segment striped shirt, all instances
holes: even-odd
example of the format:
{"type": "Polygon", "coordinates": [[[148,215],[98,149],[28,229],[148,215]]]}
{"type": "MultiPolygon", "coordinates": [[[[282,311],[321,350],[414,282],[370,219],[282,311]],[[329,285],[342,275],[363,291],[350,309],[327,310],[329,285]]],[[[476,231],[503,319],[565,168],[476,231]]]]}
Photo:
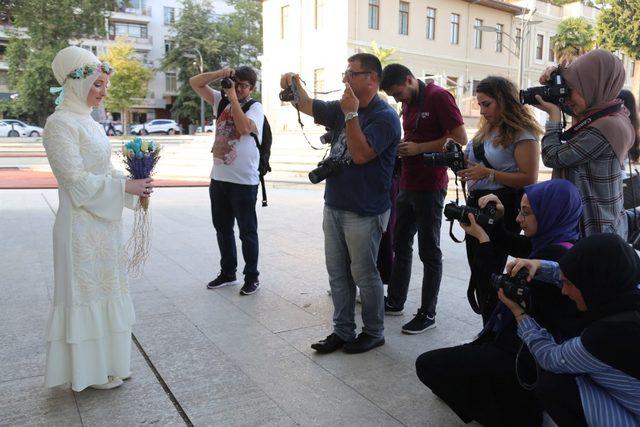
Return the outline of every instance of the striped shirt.
{"type": "Polygon", "coordinates": [[[585,417],[589,426],[607,427],[612,426],[640,426],[640,380],[630,376],[602,362],[589,353],[583,345],[580,337],[573,338],[558,345],[547,331],[539,326],[534,319],[526,316],[518,323],[518,335],[525,342],[538,363],[545,370],[560,374],[576,374],[576,381],[580,394],[585,417]]]}
{"type": "Polygon", "coordinates": [[[546,122],[546,132],[542,140],[542,158],[545,165],[554,169],[553,177],[561,177],[567,179],[575,185],[580,193],[583,204],[583,215],[580,222],[580,229],[583,237],[602,232],[618,234],[626,240],[628,226],[625,212],[623,206],[623,196],[621,166],[620,162],[616,156],[611,145],[596,128],[586,128],[569,141],[563,142],[559,139],[563,128],[559,122],[546,122]]]}

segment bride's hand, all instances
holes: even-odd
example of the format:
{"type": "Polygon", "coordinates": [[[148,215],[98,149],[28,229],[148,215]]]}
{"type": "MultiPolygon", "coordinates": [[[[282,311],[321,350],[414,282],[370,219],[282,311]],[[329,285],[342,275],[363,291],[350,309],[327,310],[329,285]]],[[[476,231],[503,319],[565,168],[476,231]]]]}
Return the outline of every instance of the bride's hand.
{"type": "Polygon", "coordinates": [[[141,197],[149,197],[153,190],[153,178],[146,178],[144,179],[130,179],[126,181],[125,186],[125,190],[127,193],[135,195],[141,197]]]}

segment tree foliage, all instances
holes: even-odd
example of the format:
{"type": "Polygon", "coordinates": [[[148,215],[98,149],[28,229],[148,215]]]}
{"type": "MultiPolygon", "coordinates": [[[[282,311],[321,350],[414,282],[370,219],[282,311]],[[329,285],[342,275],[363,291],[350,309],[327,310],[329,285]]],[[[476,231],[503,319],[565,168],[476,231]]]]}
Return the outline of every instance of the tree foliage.
{"type": "Polygon", "coordinates": [[[383,48],[378,45],[375,40],[371,42],[371,49],[365,49],[365,52],[370,53],[377,57],[380,61],[383,68],[395,60],[392,57],[396,50],[396,48],[383,48]]]}
{"type": "Polygon", "coordinates": [[[600,46],[612,50],[619,50],[624,52],[634,59],[640,59],[640,0],[605,0],[598,15],[596,28],[597,30],[597,41],[600,46]]]}
{"type": "Polygon", "coordinates": [[[115,111],[122,111],[123,123],[123,129],[126,129],[126,112],[134,103],[137,98],[144,98],[146,94],[148,82],[153,76],[153,71],[147,68],[135,57],[133,44],[124,39],[118,39],[115,45],[111,46],[107,52],[101,59],[113,66],[115,72],[110,79],[109,95],[105,98],[105,106],[108,110],[115,111]]]}
{"type": "Polygon", "coordinates": [[[13,107],[14,112],[41,124],[54,109],[54,97],[49,94],[49,87],[58,85],[53,76],[50,65],[56,53],[61,49],[69,45],[70,41],[84,38],[105,36],[105,11],[114,10],[117,5],[117,0],[59,0],[55,1],[29,0],[3,0],[3,4],[10,6],[11,10],[7,13],[16,28],[26,29],[26,35],[15,32],[7,45],[7,60],[9,64],[9,84],[19,95],[13,107]]]}
{"type": "Polygon", "coordinates": [[[259,68],[258,56],[262,53],[262,3],[254,0],[228,0],[227,3],[234,8],[235,12],[224,16],[216,22],[216,26],[220,47],[219,56],[224,66],[235,67],[245,65],[259,68]]]}
{"type": "Polygon", "coordinates": [[[594,45],[594,29],[584,17],[572,17],[564,20],[559,24],[557,34],[551,38],[552,47],[558,63],[569,63],[577,57],[593,49],[594,45]]]}

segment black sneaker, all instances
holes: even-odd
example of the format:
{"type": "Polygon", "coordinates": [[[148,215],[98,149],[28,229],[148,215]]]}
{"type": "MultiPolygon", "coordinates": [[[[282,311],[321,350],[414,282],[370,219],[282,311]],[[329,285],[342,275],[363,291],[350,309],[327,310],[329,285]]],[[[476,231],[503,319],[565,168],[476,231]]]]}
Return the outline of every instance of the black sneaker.
{"type": "Polygon", "coordinates": [[[372,336],[366,333],[362,332],[352,341],[344,344],[343,352],[351,354],[363,353],[375,348],[384,345],[385,341],[384,337],[378,338],[372,336]]]}
{"type": "Polygon", "coordinates": [[[318,342],[311,344],[311,348],[315,350],[319,353],[326,354],[331,353],[340,348],[346,343],[338,336],[334,332],[324,339],[318,342]]]}
{"type": "Polygon", "coordinates": [[[217,289],[226,286],[230,285],[235,284],[237,279],[235,274],[231,275],[227,275],[221,272],[220,272],[217,278],[213,280],[207,284],[207,289],[217,289]]]}
{"type": "Polygon", "coordinates": [[[259,288],[260,284],[258,280],[256,279],[245,279],[244,285],[242,287],[240,291],[240,295],[250,295],[256,293],[259,288]]]}
{"type": "Polygon", "coordinates": [[[395,307],[389,304],[388,301],[387,297],[385,295],[384,300],[384,305],[385,315],[395,316],[399,316],[403,314],[403,308],[401,308],[395,307]]]}
{"type": "Polygon", "coordinates": [[[402,332],[406,334],[419,334],[424,332],[429,329],[435,328],[435,318],[430,316],[423,310],[419,309],[414,318],[414,319],[402,326],[402,332]]]}

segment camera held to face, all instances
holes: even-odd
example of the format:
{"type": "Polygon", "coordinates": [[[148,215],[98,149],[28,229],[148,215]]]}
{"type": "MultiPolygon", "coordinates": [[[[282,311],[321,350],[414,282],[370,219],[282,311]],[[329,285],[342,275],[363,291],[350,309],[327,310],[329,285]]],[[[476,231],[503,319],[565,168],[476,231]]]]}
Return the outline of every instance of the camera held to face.
{"type": "Polygon", "coordinates": [[[548,84],[544,86],[531,87],[525,90],[520,90],[519,95],[521,104],[535,105],[539,104],[535,97],[536,95],[540,95],[544,101],[552,103],[561,107],[569,96],[569,88],[559,70],[552,73],[548,84]]]}
{"type": "Polygon", "coordinates": [[[231,77],[226,77],[221,80],[220,84],[223,89],[231,89],[233,86],[233,82],[235,82],[235,78],[231,77]]]}
{"type": "Polygon", "coordinates": [[[473,214],[477,223],[481,225],[493,225],[497,216],[497,208],[495,202],[488,202],[486,206],[481,209],[463,205],[459,205],[455,202],[450,202],[444,206],[444,215],[448,221],[458,220],[461,223],[469,225],[470,223],[468,218],[468,214],[473,214]]]}
{"type": "Polygon", "coordinates": [[[530,292],[530,286],[527,278],[529,273],[527,269],[520,269],[514,278],[507,274],[492,274],[490,281],[495,290],[503,289],[505,296],[515,302],[520,303],[528,300],[530,292]]]}
{"type": "Polygon", "coordinates": [[[454,173],[465,168],[465,163],[463,151],[461,146],[450,139],[445,146],[445,152],[439,153],[427,153],[423,154],[423,158],[425,165],[433,167],[442,166],[449,167],[454,173]]]}
{"type": "Polygon", "coordinates": [[[282,102],[291,102],[295,104],[299,103],[299,95],[297,87],[295,82],[292,78],[292,81],[290,85],[279,93],[279,97],[282,102]]]}

